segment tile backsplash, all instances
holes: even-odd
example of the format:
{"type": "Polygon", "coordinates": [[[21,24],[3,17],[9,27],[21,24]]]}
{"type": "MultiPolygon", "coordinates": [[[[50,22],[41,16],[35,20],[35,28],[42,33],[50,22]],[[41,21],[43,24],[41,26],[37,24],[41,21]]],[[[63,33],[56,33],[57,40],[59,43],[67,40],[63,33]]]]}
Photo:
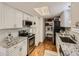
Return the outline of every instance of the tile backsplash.
{"type": "Polygon", "coordinates": [[[18,32],[19,30],[23,30],[23,29],[27,30],[27,28],[18,28],[20,29],[16,28],[18,29],[6,29],[0,30],[0,41],[6,38],[8,35],[8,34],[12,33],[10,34],[14,37],[17,37],[18,36],[18,32]]]}
{"type": "Polygon", "coordinates": [[[18,35],[18,30],[13,30],[7,29],[9,30],[0,30],[0,41],[7,37],[10,32],[13,37],[17,37],[18,35]]]}
{"type": "MultiPolygon", "coordinates": [[[[31,30],[30,31],[28,27],[24,27],[26,28],[20,28],[8,29],[0,29],[0,41],[6,38],[8,35],[8,34],[12,33],[10,34],[14,37],[17,37],[18,35],[18,31],[21,30],[27,30],[27,32],[32,32],[30,33],[34,32],[31,30]]],[[[31,29],[31,28],[30,27],[30,29],[31,29]]]]}

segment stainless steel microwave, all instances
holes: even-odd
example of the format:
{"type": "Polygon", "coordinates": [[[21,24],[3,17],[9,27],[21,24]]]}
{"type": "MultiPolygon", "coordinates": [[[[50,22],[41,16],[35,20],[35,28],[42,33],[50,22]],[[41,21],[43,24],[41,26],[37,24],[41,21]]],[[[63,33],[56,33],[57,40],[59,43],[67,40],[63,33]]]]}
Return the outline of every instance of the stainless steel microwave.
{"type": "Polygon", "coordinates": [[[23,20],[23,24],[24,28],[26,26],[31,26],[32,25],[32,21],[23,20]]]}

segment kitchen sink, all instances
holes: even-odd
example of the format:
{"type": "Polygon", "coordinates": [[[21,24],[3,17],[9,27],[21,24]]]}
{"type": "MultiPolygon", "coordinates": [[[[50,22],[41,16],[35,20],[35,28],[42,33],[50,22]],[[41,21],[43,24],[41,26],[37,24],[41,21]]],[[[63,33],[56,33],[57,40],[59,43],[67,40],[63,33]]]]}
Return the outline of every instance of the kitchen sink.
{"type": "Polygon", "coordinates": [[[62,42],[69,43],[76,44],[76,42],[75,42],[69,37],[61,37],[60,35],[60,40],[61,38],[62,42]]]}

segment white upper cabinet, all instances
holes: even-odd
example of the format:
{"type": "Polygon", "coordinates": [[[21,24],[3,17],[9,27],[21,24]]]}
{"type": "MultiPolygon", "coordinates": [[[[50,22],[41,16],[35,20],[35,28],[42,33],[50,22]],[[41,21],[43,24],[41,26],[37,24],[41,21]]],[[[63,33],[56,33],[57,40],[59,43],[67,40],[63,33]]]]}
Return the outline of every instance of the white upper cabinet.
{"type": "Polygon", "coordinates": [[[2,3],[0,3],[0,29],[14,28],[22,28],[22,21],[25,20],[32,21],[32,16],[28,14],[22,12],[9,6],[2,3]]]}
{"type": "Polygon", "coordinates": [[[25,13],[22,15],[24,15],[23,18],[23,20],[26,20],[31,21],[31,16],[25,13]]]}
{"type": "Polygon", "coordinates": [[[13,28],[21,28],[22,26],[23,14],[22,12],[15,9],[4,4],[0,3],[0,29],[13,28]]]}
{"type": "Polygon", "coordinates": [[[66,11],[62,12],[61,17],[60,15],[61,25],[63,27],[71,27],[71,21],[70,10],[64,10],[66,11]]]}
{"type": "Polygon", "coordinates": [[[5,7],[5,28],[14,28],[16,17],[16,13],[14,9],[10,7],[6,6],[5,7]]]}
{"type": "Polygon", "coordinates": [[[16,26],[17,28],[21,28],[22,26],[23,14],[23,13],[17,10],[16,11],[16,26]]]}
{"type": "Polygon", "coordinates": [[[0,3],[0,28],[3,28],[1,27],[2,25],[2,5],[0,3]]]}
{"type": "Polygon", "coordinates": [[[22,26],[23,14],[23,13],[17,10],[10,7],[6,6],[5,19],[5,23],[7,28],[21,28],[22,26]]]}
{"type": "Polygon", "coordinates": [[[4,22],[5,20],[4,21],[5,17],[5,8],[4,10],[5,6],[1,3],[0,4],[0,29],[4,28],[4,22]]]}

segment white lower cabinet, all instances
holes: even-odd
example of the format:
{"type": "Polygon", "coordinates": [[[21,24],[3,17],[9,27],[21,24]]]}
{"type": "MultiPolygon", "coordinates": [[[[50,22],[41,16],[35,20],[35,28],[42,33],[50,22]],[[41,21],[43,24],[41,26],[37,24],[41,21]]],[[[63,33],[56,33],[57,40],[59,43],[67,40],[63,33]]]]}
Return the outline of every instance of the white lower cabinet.
{"type": "Polygon", "coordinates": [[[8,49],[7,55],[10,56],[18,56],[18,45],[16,45],[8,49]]]}
{"type": "Polygon", "coordinates": [[[24,41],[8,49],[8,54],[6,55],[13,56],[26,56],[27,54],[27,43],[26,45],[27,41],[25,39],[24,41]]]}
{"type": "Polygon", "coordinates": [[[23,41],[9,48],[6,48],[0,47],[0,56],[26,56],[27,54],[27,39],[23,41]]]}
{"type": "Polygon", "coordinates": [[[18,55],[21,56],[26,56],[27,54],[27,44],[26,43],[28,42],[25,41],[21,42],[21,43],[18,47],[18,55]]]}
{"type": "Polygon", "coordinates": [[[59,45],[60,47],[59,40],[60,39],[57,33],[56,34],[56,45],[58,56],[60,56],[59,45]]]}
{"type": "Polygon", "coordinates": [[[6,56],[8,54],[6,53],[7,51],[8,50],[2,47],[0,47],[0,56],[6,56]]]}

